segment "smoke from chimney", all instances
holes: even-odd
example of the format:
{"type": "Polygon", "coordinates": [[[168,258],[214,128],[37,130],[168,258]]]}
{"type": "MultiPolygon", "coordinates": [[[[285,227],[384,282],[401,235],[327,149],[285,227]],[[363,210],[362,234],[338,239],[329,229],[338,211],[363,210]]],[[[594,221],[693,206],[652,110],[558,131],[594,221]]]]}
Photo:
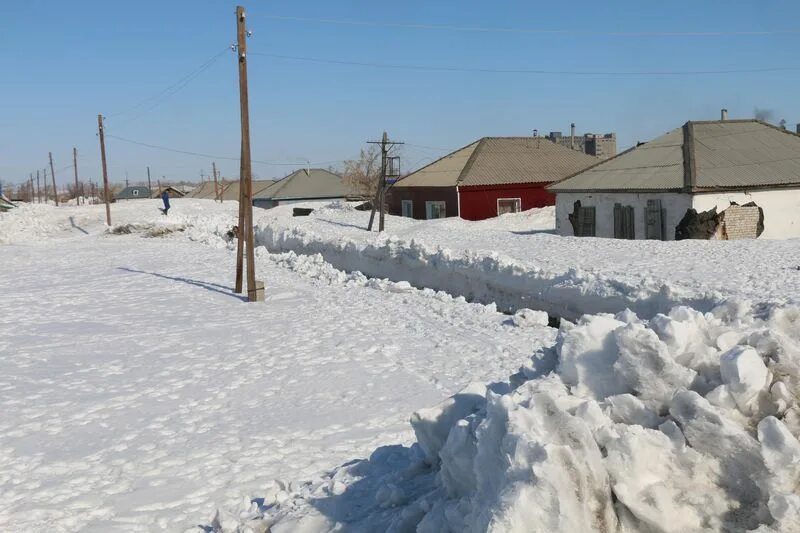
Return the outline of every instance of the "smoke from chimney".
{"type": "Polygon", "coordinates": [[[722,110],[721,108],[721,120],[724,121],[728,120],[728,110],[723,108],[722,110]]]}
{"type": "Polygon", "coordinates": [[[764,122],[769,122],[773,118],[774,114],[773,110],[767,109],[763,109],[756,107],[754,110],[754,116],[755,118],[764,122]]]}

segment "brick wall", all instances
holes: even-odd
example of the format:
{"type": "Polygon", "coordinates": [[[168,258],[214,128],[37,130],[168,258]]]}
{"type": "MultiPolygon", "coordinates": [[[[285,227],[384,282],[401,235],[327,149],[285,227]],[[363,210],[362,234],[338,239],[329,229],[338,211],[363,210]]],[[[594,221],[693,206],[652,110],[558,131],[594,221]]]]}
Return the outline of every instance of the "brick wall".
{"type": "Polygon", "coordinates": [[[729,240],[740,239],[754,239],[758,237],[757,229],[760,214],[758,207],[751,207],[731,206],[723,211],[722,215],[723,233],[723,237],[729,240]]]}

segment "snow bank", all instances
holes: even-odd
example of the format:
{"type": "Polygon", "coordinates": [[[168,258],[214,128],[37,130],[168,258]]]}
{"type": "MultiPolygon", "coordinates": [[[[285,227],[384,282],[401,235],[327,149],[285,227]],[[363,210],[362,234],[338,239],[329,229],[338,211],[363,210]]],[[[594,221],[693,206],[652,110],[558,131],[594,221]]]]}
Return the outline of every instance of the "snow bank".
{"type": "Polygon", "coordinates": [[[800,307],[753,310],[746,302],[730,302],[705,313],[679,306],[646,322],[631,312],[583,317],[575,323],[564,322],[554,346],[538,351],[511,381],[514,389],[473,385],[438,406],[416,412],[410,420],[419,444],[395,451],[393,463],[374,458],[349,464],[319,479],[315,489],[294,491],[291,506],[277,501],[240,512],[234,529],[262,519],[278,525],[313,519],[318,530],[452,532],[471,531],[526,532],[530,531],[665,532],[708,531],[800,531],[800,406],[800,307]]]}
{"type": "Polygon", "coordinates": [[[257,213],[256,241],[271,251],[319,254],[338,269],[361,272],[369,276],[408,282],[417,287],[428,287],[484,303],[496,303],[501,310],[535,309],[572,320],[585,314],[616,313],[628,308],[647,319],[681,304],[706,312],[733,296],[744,296],[757,302],[800,302],[800,270],[796,270],[800,241],[673,242],[570,238],[553,235],[543,228],[547,210],[536,210],[479,222],[451,218],[427,222],[389,216],[385,234],[365,232],[369,213],[357,211],[350,205],[335,204],[319,208],[307,217],[293,217],[285,206],[257,213]]]}

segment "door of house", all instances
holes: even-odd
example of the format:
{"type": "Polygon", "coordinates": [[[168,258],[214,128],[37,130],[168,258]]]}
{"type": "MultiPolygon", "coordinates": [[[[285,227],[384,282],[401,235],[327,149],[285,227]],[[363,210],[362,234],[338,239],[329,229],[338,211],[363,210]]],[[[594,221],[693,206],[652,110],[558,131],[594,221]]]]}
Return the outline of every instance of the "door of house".
{"type": "Polygon", "coordinates": [[[403,217],[413,218],[413,200],[401,200],[401,213],[403,217]]]}
{"type": "Polygon", "coordinates": [[[577,231],[576,236],[596,236],[596,211],[594,206],[577,207],[577,231]]]}
{"type": "Polygon", "coordinates": [[[516,213],[521,211],[521,202],[520,198],[501,198],[497,200],[497,215],[499,216],[503,214],[510,213],[516,213]]]}
{"type": "Polygon", "coordinates": [[[446,217],[446,202],[442,201],[426,201],[426,215],[427,219],[437,219],[446,217]]]}

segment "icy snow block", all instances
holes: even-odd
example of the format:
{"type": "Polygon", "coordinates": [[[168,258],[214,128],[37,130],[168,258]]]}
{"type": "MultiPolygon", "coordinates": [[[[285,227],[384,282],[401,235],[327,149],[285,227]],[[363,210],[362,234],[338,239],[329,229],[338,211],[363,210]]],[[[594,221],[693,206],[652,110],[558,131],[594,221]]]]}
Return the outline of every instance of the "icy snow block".
{"type": "Polygon", "coordinates": [[[480,383],[473,383],[435,407],[422,409],[412,414],[410,421],[418,441],[425,454],[427,461],[432,464],[439,464],[439,453],[446,441],[452,427],[460,420],[484,408],[486,401],[486,386],[480,383]]]}
{"type": "Polygon", "coordinates": [[[512,320],[514,324],[518,327],[547,326],[549,323],[549,317],[547,313],[543,311],[539,311],[525,308],[524,309],[520,309],[513,315],[512,320]]]}
{"type": "Polygon", "coordinates": [[[722,380],[727,386],[737,405],[743,413],[748,414],[752,403],[757,397],[759,393],[767,387],[769,378],[769,372],[762,359],[754,348],[747,346],[736,346],[723,354],[720,359],[720,369],[722,380]]]}

